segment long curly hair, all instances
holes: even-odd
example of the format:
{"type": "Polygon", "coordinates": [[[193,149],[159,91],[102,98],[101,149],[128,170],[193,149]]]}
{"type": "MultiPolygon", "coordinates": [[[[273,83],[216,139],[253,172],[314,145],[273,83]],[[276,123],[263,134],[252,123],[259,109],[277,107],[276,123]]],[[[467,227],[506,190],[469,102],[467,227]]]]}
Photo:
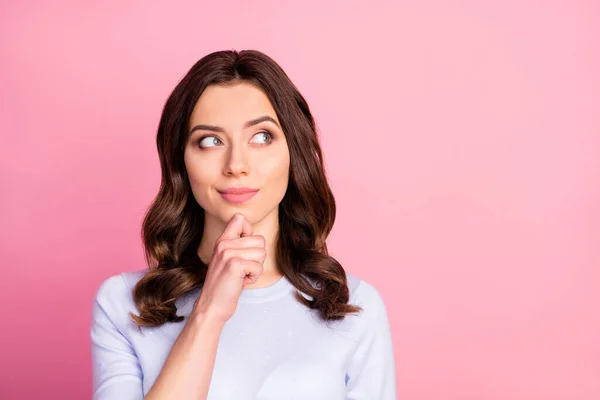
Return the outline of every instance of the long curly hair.
{"type": "Polygon", "coordinates": [[[177,315],[176,300],[191,291],[202,286],[206,277],[207,265],[199,258],[197,251],[202,238],[204,222],[204,212],[193,196],[184,163],[184,149],[188,139],[188,125],[194,107],[204,90],[210,85],[229,84],[242,81],[254,84],[265,92],[273,106],[286,137],[290,154],[290,170],[287,190],[279,206],[279,230],[276,247],[276,262],[281,271],[294,287],[309,297],[296,293],[297,300],[311,309],[317,310],[322,319],[328,321],[343,319],[347,314],[359,312],[359,307],[349,304],[349,292],[345,271],[338,261],[328,254],[326,240],[334,224],[336,209],[334,197],[326,178],[321,148],[318,139],[314,120],[306,101],[280,66],[272,59],[259,51],[251,50],[237,51],[230,50],[214,52],[197,61],[174,89],[166,102],[161,116],[156,139],[162,174],[160,189],[147,212],[143,221],[142,234],[149,271],[138,281],[133,290],[133,296],[139,315],[130,314],[137,326],[155,327],[166,323],[183,321],[185,317],[177,315]]]}

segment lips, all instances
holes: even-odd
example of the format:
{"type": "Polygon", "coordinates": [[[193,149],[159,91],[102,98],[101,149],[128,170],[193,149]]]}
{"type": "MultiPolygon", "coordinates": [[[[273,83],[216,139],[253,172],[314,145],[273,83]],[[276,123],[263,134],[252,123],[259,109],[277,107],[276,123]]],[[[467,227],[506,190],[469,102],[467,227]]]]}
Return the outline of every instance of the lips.
{"type": "Polygon", "coordinates": [[[240,187],[236,188],[229,188],[222,190],[218,190],[218,191],[226,201],[237,204],[246,202],[256,195],[258,189],[249,188],[245,187],[240,187]]]}
{"type": "Polygon", "coordinates": [[[256,192],[259,190],[245,187],[240,187],[238,188],[228,188],[223,190],[219,190],[220,193],[231,194],[244,194],[249,193],[256,192]]]}

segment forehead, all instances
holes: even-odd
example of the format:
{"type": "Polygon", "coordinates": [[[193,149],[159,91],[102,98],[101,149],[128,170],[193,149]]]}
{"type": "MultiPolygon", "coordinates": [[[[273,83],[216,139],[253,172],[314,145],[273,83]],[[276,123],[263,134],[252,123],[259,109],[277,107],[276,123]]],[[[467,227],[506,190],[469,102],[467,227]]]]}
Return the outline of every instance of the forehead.
{"type": "Polygon", "coordinates": [[[205,123],[217,125],[225,127],[238,127],[248,121],[264,115],[271,116],[279,122],[274,109],[265,92],[257,86],[247,82],[238,82],[234,84],[220,85],[211,85],[206,88],[195,105],[191,118],[191,124],[205,123]]]}

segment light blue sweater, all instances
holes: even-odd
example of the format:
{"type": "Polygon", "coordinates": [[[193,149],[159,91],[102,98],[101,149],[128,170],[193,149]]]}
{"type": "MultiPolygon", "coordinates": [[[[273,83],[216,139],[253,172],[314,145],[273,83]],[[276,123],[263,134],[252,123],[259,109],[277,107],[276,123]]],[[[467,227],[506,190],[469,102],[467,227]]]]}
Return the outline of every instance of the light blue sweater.
{"type": "MultiPolygon", "coordinates": [[[[348,274],[348,283],[351,293],[350,302],[363,308],[360,314],[347,316],[343,321],[325,323],[319,320],[316,312],[299,303],[292,295],[295,289],[285,277],[269,287],[243,290],[235,314],[225,325],[221,335],[208,396],[208,400],[244,400],[248,399],[275,400],[291,399],[314,400],[396,400],[394,356],[386,308],[377,290],[368,283],[348,274]]],[[[157,328],[142,328],[141,333],[130,319],[129,312],[137,313],[132,297],[132,288],[145,272],[135,271],[113,276],[104,281],[99,288],[93,305],[91,327],[94,400],[142,400],[157,377],[172,346],[186,322],[166,324],[157,328]]],[[[177,300],[178,315],[188,316],[201,288],[177,300]]]]}

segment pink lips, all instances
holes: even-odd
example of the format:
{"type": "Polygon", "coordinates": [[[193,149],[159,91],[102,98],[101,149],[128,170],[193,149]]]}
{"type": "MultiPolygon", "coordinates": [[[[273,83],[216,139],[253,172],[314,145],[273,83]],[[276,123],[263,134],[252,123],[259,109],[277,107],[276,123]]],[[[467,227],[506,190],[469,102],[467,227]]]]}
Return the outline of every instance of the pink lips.
{"type": "Polygon", "coordinates": [[[234,203],[242,203],[247,201],[251,199],[258,191],[258,189],[247,188],[245,187],[238,188],[230,188],[223,190],[219,190],[219,192],[225,200],[234,203]]]}

